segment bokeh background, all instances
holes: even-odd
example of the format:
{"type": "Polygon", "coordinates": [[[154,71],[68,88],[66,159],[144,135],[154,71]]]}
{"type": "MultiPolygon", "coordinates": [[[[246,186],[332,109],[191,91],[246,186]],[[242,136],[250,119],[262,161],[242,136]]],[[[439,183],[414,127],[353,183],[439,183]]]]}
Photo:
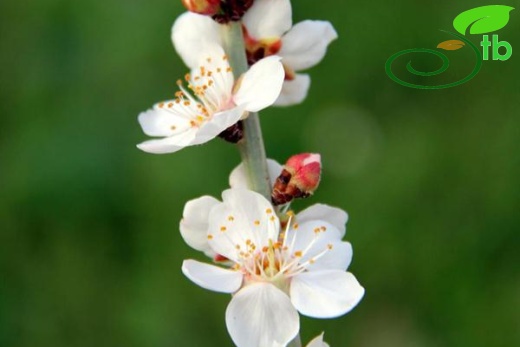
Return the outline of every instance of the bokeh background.
{"type": "MultiPolygon", "coordinates": [[[[183,258],[204,258],[183,243],[177,227],[185,201],[206,194],[217,196],[227,187],[227,175],[240,159],[233,146],[218,140],[197,148],[190,148],[173,155],[155,156],[138,151],[134,144],[146,139],[136,120],[138,113],[175,92],[175,80],[187,71],[171,46],[169,35],[172,22],[184,10],[177,0],[27,1],[1,0],[0,13],[0,347],[130,346],[231,346],[223,318],[229,296],[200,289],[184,277],[179,269],[183,258]]],[[[322,152],[324,167],[322,185],[313,198],[294,204],[296,210],[318,201],[338,206],[350,212],[347,239],[353,242],[355,254],[351,270],[366,288],[366,297],[352,313],[335,320],[302,319],[302,337],[305,342],[322,331],[332,346],[379,347],[507,347],[520,345],[520,278],[519,274],[520,166],[520,11],[513,10],[509,24],[497,34],[513,46],[513,56],[506,62],[485,61],[479,74],[463,86],[435,91],[405,88],[387,78],[383,63],[396,51],[418,47],[432,48],[450,38],[437,29],[453,30],[451,22],[459,12],[489,3],[485,1],[374,1],[294,0],[294,20],[325,19],[333,23],[341,38],[332,44],[323,63],[309,71],[314,81],[308,98],[301,106],[263,111],[261,117],[268,155],[282,162],[295,152],[322,152]]],[[[469,49],[448,52],[452,66],[441,78],[452,82],[472,69],[474,60],[469,49]]],[[[413,62],[418,69],[437,67],[440,62],[420,55],[413,62]]],[[[519,1],[501,2],[516,7],[519,1]]]]}

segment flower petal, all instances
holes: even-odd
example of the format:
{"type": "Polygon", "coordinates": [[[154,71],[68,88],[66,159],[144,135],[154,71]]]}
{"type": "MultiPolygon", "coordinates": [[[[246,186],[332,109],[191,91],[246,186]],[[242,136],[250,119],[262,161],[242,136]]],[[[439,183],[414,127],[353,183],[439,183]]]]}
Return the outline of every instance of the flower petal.
{"type": "MultiPolygon", "coordinates": [[[[248,181],[247,177],[243,163],[240,163],[231,173],[229,179],[229,184],[231,188],[243,188],[248,189],[248,181]]],[[[277,178],[280,174],[282,170],[282,166],[279,163],[272,159],[267,159],[267,164],[271,186],[273,186],[277,178]]]]}
{"type": "Polygon", "coordinates": [[[212,265],[189,259],[184,261],[182,267],[182,272],[192,281],[203,288],[213,291],[224,293],[232,293],[239,289],[242,283],[243,276],[241,272],[225,269],[212,265]]]}
{"type": "Polygon", "coordinates": [[[205,52],[206,44],[213,43],[221,44],[221,40],[219,24],[213,21],[210,17],[189,12],[180,15],[174,23],[171,33],[172,41],[177,52],[188,67],[193,68],[197,67],[199,63],[201,52],[205,52]]]}
{"type": "Polygon", "coordinates": [[[365,290],[351,273],[335,270],[329,270],[325,271],[305,272],[296,276],[292,279],[290,291],[291,301],[300,313],[307,316],[318,318],[333,318],[345,314],[354,308],[363,297],[365,290]]]}
{"type": "Polygon", "coordinates": [[[348,214],[344,211],[338,208],[323,204],[315,204],[311,206],[300,212],[296,216],[296,220],[300,223],[304,223],[308,221],[315,220],[320,220],[325,221],[335,226],[339,230],[341,234],[341,239],[344,235],[346,230],[346,224],[348,220],[348,214]]]}
{"type": "Polygon", "coordinates": [[[251,37],[258,40],[265,39],[279,38],[292,27],[292,10],[290,0],[256,0],[251,8],[246,13],[243,17],[242,21],[251,37]]]}
{"type": "Polygon", "coordinates": [[[278,97],[280,93],[284,79],[285,73],[282,65],[278,56],[270,56],[259,61],[252,66],[243,76],[236,93],[233,98],[236,105],[243,105],[247,111],[256,112],[273,104],[278,97]]]}
{"type": "Polygon", "coordinates": [[[247,286],[236,293],[228,306],[226,312],[226,325],[234,343],[239,347],[260,347],[285,346],[296,336],[299,330],[299,317],[288,296],[271,284],[267,283],[257,283],[247,286]]]}
{"type": "Polygon", "coordinates": [[[191,145],[191,140],[192,142],[195,137],[196,132],[193,128],[183,133],[169,137],[161,139],[148,140],[137,145],[138,148],[146,152],[156,154],[172,153],[182,149],[187,146],[191,145]]]}
{"type": "Polygon", "coordinates": [[[301,257],[298,264],[305,266],[306,270],[313,271],[331,269],[345,271],[348,267],[352,259],[352,248],[350,243],[341,241],[340,234],[338,230],[332,225],[319,220],[304,223],[299,225],[297,229],[292,228],[288,231],[285,244],[290,246],[290,253],[300,253],[301,257]]]}
{"type": "Polygon", "coordinates": [[[253,246],[260,250],[263,246],[269,245],[269,240],[276,241],[278,238],[279,226],[279,221],[270,202],[266,200],[263,196],[255,192],[243,189],[228,189],[222,193],[223,203],[216,205],[210,212],[208,241],[213,250],[217,253],[236,262],[240,257],[240,253],[247,252],[253,246]]]}
{"type": "Polygon", "coordinates": [[[138,120],[145,134],[149,136],[159,136],[164,137],[182,133],[183,132],[190,128],[189,118],[184,116],[184,114],[180,112],[179,107],[172,101],[167,101],[155,105],[153,109],[148,110],[139,114],[138,120]],[[157,105],[175,105],[170,108],[166,107],[161,108],[157,105]]]}
{"type": "Polygon", "coordinates": [[[214,114],[210,120],[206,122],[199,128],[194,140],[192,141],[191,145],[195,145],[204,143],[209,141],[219,135],[220,133],[239,121],[242,116],[244,112],[244,107],[240,106],[218,113],[214,114]]]}
{"type": "Polygon", "coordinates": [[[282,46],[278,54],[283,57],[283,63],[296,71],[304,70],[313,66],[320,62],[323,58],[326,52],[327,47],[330,42],[337,38],[337,34],[332,25],[326,21],[316,21],[306,20],[295,25],[287,34],[282,37],[282,46]]]}
{"type": "Polygon", "coordinates": [[[294,79],[290,80],[285,80],[283,84],[281,92],[279,96],[274,105],[279,106],[288,106],[298,104],[302,102],[306,98],[310,84],[310,76],[306,74],[295,74],[294,79]]]}
{"type": "MultiPolygon", "coordinates": [[[[197,94],[197,88],[204,88],[204,98],[212,104],[212,106],[219,110],[224,110],[229,108],[229,101],[232,96],[232,92],[235,82],[234,75],[230,66],[228,58],[222,46],[216,43],[207,42],[199,53],[199,60],[196,66],[192,69],[190,74],[191,78],[190,80],[191,88],[197,94]]],[[[198,109],[196,114],[201,113],[198,109]]]]}
{"type": "Polygon", "coordinates": [[[209,214],[212,208],[220,202],[211,196],[204,196],[202,197],[188,201],[185,205],[183,212],[183,217],[180,223],[180,233],[186,243],[193,248],[203,252],[209,257],[214,258],[215,254],[209,245],[207,238],[209,222],[209,214]]]}
{"type": "Polygon", "coordinates": [[[306,346],[307,347],[329,347],[329,345],[325,342],[323,341],[323,337],[324,333],[322,331],[322,333],[309,342],[306,346]]]}
{"type": "MultiPolygon", "coordinates": [[[[353,254],[352,246],[349,242],[333,241],[324,246],[323,248],[330,247],[327,251],[320,256],[314,255],[315,259],[314,261],[305,266],[309,271],[330,270],[338,270],[345,271],[351,263],[353,254]]],[[[302,261],[311,259],[311,251],[308,251],[302,261]]]]}

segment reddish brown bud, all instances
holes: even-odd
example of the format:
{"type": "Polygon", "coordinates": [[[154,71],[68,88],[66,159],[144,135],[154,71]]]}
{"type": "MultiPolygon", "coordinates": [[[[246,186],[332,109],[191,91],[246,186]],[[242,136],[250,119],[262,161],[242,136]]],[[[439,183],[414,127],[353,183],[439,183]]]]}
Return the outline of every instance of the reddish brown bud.
{"type": "Polygon", "coordinates": [[[223,24],[227,23],[231,21],[239,21],[246,12],[253,4],[254,0],[221,0],[220,3],[220,12],[212,16],[213,19],[219,23],[223,24]]]}
{"type": "Polygon", "coordinates": [[[183,5],[191,12],[206,15],[212,16],[220,12],[220,6],[221,0],[182,0],[183,5]]]}
{"type": "Polygon", "coordinates": [[[312,194],[318,187],[321,175],[321,159],[319,154],[304,153],[293,156],[287,161],[280,175],[277,179],[274,185],[272,195],[272,200],[275,205],[279,205],[287,203],[296,198],[305,198],[312,194]]]}
{"type": "Polygon", "coordinates": [[[228,142],[236,144],[237,143],[243,138],[243,125],[242,121],[240,121],[229,127],[218,135],[221,138],[227,141],[228,142]]]}

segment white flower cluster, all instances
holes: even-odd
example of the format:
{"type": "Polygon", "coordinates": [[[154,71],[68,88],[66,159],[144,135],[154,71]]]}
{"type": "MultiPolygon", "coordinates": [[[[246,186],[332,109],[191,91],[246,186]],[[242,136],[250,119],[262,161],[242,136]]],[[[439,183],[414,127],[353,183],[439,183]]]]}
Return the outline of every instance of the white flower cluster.
{"type": "MultiPolygon", "coordinates": [[[[188,245],[208,256],[214,265],[191,259],[183,261],[182,271],[192,281],[203,288],[233,295],[225,314],[227,328],[234,343],[240,347],[256,347],[287,346],[299,333],[299,314],[318,318],[334,318],[349,312],[363,297],[364,289],[347,269],[352,259],[352,245],[343,240],[348,215],[343,210],[318,203],[298,213],[290,211],[290,201],[294,198],[308,197],[316,188],[320,180],[321,162],[318,154],[300,154],[293,157],[283,166],[268,158],[267,164],[273,196],[269,198],[250,190],[244,161],[230,175],[230,188],[222,193],[222,202],[208,195],[186,202],[179,231],[188,245]]],[[[296,72],[315,66],[324,57],[328,44],[337,37],[331,23],[323,21],[304,21],[292,26],[292,8],[289,0],[250,0],[244,1],[182,0],[191,11],[181,15],[172,27],[172,39],[175,48],[191,71],[184,79],[178,81],[179,90],[173,99],[157,103],[152,109],[139,114],[139,122],[145,134],[158,138],[140,143],[137,148],[150,153],[173,153],[187,146],[205,143],[240,123],[251,114],[272,105],[284,106],[303,102],[310,85],[310,76],[296,72]],[[226,39],[221,29],[228,17],[235,21],[241,16],[243,42],[239,42],[250,68],[238,77],[234,72],[224,43],[226,39]]],[[[308,347],[327,346],[321,334],[309,343],[308,347]]]]}
{"type": "MultiPolygon", "coordinates": [[[[363,297],[364,290],[353,275],[346,271],[352,259],[352,248],[349,242],[342,241],[348,216],[343,210],[322,204],[315,204],[297,214],[290,212],[278,217],[274,206],[261,195],[243,188],[247,184],[243,166],[238,166],[230,176],[231,188],[222,193],[222,202],[210,196],[206,196],[187,202],[180,225],[181,234],[188,245],[204,253],[221,266],[210,265],[193,260],[185,260],[182,267],[183,273],[195,283],[206,289],[224,293],[232,293],[233,297],[226,311],[226,323],[230,334],[237,346],[284,346],[295,337],[299,330],[299,319],[297,311],[304,315],[317,318],[333,318],[349,312],[363,297]]],[[[281,172],[282,166],[270,159],[270,173],[281,172]]]]}

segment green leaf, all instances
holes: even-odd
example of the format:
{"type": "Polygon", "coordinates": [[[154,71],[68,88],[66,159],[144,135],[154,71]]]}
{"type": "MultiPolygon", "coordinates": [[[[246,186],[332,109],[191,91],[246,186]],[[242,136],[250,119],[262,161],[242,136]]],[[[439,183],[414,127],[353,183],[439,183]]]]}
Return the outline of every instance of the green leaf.
{"type": "Polygon", "coordinates": [[[465,35],[467,28],[470,27],[470,34],[483,34],[495,31],[505,27],[509,20],[509,12],[515,8],[503,5],[488,5],[486,6],[478,7],[463,12],[456,17],[453,22],[453,25],[456,30],[463,35],[465,35]]]}

